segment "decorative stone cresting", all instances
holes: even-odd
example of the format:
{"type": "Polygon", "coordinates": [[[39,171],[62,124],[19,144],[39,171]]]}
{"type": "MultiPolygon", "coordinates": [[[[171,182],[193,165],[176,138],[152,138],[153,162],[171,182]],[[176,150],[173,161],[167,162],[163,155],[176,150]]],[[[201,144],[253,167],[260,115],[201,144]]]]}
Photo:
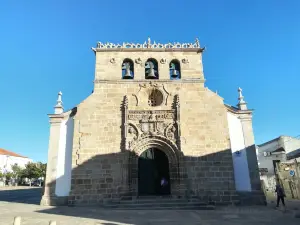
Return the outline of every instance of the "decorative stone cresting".
{"type": "Polygon", "coordinates": [[[166,48],[180,49],[185,48],[200,48],[200,44],[198,39],[197,37],[194,43],[179,43],[179,42],[163,44],[154,42],[155,43],[151,43],[150,37],[149,39],[142,44],[138,43],[130,43],[116,44],[107,42],[107,43],[98,42],[96,48],[93,48],[93,50],[99,49],[103,49],[116,48],[114,49],[121,48],[127,49],[130,48],[135,48],[139,49],[148,48],[155,48],[159,49],[166,48]]]}

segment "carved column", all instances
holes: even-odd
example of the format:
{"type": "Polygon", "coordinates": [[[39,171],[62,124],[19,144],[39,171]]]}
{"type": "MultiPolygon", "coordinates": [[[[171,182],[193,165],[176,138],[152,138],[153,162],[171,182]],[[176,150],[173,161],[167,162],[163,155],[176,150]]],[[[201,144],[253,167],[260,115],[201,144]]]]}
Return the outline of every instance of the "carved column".
{"type": "Polygon", "coordinates": [[[180,104],[179,95],[175,95],[175,103],[176,117],[176,121],[175,121],[177,128],[177,145],[180,150],[181,150],[181,136],[180,121],[180,104]]]}
{"type": "Polygon", "coordinates": [[[132,153],[133,152],[130,152],[128,140],[128,131],[129,127],[128,120],[128,95],[124,96],[123,105],[123,118],[122,125],[123,123],[122,136],[122,144],[121,148],[125,151],[125,155],[127,158],[127,168],[125,168],[123,169],[128,171],[123,171],[124,174],[126,174],[126,181],[128,190],[126,192],[128,193],[125,195],[130,196],[134,196],[134,182],[133,175],[135,166],[134,157],[132,153]]]}
{"type": "Polygon", "coordinates": [[[184,196],[187,189],[187,180],[185,180],[187,176],[185,164],[184,159],[184,155],[181,148],[181,142],[182,144],[181,137],[181,133],[180,114],[180,100],[179,95],[175,95],[174,100],[174,106],[176,113],[176,120],[175,122],[177,126],[177,140],[176,140],[178,148],[181,151],[179,155],[178,156],[178,171],[177,188],[178,186],[177,195],[180,196],[184,196]]]}
{"type": "Polygon", "coordinates": [[[123,148],[125,148],[125,150],[128,150],[127,142],[127,138],[128,122],[128,97],[126,96],[124,96],[124,100],[123,104],[124,112],[123,124],[124,128],[123,133],[124,131],[123,136],[124,136],[123,140],[124,138],[123,148]]]}

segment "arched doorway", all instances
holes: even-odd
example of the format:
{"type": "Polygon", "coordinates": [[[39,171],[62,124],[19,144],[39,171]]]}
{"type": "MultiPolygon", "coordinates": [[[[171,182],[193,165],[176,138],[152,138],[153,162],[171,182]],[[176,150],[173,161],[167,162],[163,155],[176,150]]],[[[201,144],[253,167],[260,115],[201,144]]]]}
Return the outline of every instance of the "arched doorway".
{"type": "Polygon", "coordinates": [[[169,161],[167,155],[162,151],[156,148],[149,148],[140,155],[138,161],[138,191],[139,195],[170,195],[170,182],[169,165],[169,161]],[[162,188],[161,183],[162,178],[165,178],[167,181],[167,185],[162,188]]]}

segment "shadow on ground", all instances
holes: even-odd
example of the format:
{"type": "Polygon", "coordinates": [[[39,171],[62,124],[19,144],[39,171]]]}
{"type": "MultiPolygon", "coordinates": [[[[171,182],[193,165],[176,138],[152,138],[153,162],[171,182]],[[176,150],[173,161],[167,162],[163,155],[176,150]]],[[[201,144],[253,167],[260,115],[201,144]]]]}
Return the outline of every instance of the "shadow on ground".
{"type": "Polygon", "coordinates": [[[8,190],[9,189],[0,190],[0,201],[10,202],[19,203],[34,204],[39,205],[40,203],[41,198],[42,194],[42,188],[32,187],[33,188],[25,187],[24,188],[20,188],[14,189],[13,188],[8,190]]]}
{"type": "MultiPolygon", "coordinates": [[[[77,217],[79,221],[83,218],[89,219],[102,220],[101,224],[143,224],[147,221],[152,224],[161,224],[175,222],[172,224],[189,224],[189,220],[192,220],[188,214],[192,211],[186,210],[181,211],[173,210],[172,212],[168,210],[145,210],[129,209],[125,210],[119,209],[103,209],[103,201],[111,199],[116,199],[131,196],[137,196],[139,193],[139,178],[142,174],[139,168],[139,156],[128,151],[111,154],[99,154],[77,165],[71,172],[71,190],[69,194],[68,201],[69,206],[59,206],[43,208],[35,212],[40,213],[72,217],[77,217]],[[169,216],[171,218],[165,218],[173,213],[177,214],[176,218],[169,216]]],[[[197,157],[193,156],[185,155],[181,152],[175,152],[169,149],[158,146],[155,147],[164,152],[168,159],[171,190],[177,191],[173,196],[190,199],[196,199],[207,204],[211,202],[222,202],[229,204],[237,198],[235,189],[232,153],[230,149],[225,150],[197,157]]],[[[50,193],[55,193],[56,184],[60,184],[67,179],[64,174],[44,188],[49,188],[50,193]]],[[[260,188],[260,181],[258,176],[257,182],[260,188]]],[[[241,154],[247,154],[246,151],[241,151],[241,154]]],[[[80,156],[84,157],[84,153],[80,156]]]]}

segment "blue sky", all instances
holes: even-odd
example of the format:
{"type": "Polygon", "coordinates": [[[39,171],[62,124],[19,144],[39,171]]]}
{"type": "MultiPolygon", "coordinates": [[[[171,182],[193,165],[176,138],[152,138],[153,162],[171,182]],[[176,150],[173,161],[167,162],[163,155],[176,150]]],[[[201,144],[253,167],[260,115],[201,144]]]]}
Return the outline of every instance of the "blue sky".
{"type": "Polygon", "coordinates": [[[294,136],[300,135],[299,103],[300,63],[300,1],[263,0],[242,1],[238,0],[184,1],[143,1],[139,0],[131,1],[73,1],[67,0],[21,1],[6,0],[0,2],[0,96],[1,100],[0,129],[0,147],[25,155],[36,160],[47,161],[49,126],[47,114],[52,113],[58,91],[62,90],[65,109],[69,109],[79,103],[91,93],[93,86],[95,56],[91,50],[97,41],[108,42],[144,42],[149,36],[158,42],[193,42],[196,36],[207,49],[203,56],[204,72],[207,87],[224,97],[225,102],[234,106],[237,102],[237,88],[241,86],[249,108],[255,109],[253,120],[256,143],[258,144],[284,134],[294,136]]]}

